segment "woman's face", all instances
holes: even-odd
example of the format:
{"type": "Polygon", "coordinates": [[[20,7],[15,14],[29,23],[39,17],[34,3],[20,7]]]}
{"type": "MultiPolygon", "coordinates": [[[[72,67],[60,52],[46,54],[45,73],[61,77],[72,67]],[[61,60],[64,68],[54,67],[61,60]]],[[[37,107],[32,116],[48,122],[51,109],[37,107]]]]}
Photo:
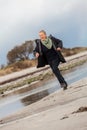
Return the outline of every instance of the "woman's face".
{"type": "Polygon", "coordinates": [[[47,35],[42,32],[40,32],[39,35],[40,38],[43,42],[47,37],[47,35]]]}

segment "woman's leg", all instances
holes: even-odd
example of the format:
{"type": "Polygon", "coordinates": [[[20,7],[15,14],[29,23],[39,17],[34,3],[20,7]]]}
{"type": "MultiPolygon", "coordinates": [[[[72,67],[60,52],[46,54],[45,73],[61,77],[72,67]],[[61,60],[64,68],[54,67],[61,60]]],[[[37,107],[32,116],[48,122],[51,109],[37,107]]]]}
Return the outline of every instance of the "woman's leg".
{"type": "Polygon", "coordinates": [[[66,87],[67,89],[67,84],[64,78],[60,72],[59,68],[58,67],[59,63],[58,59],[56,59],[54,60],[49,63],[51,68],[53,72],[57,78],[59,82],[61,85],[61,87],[64,87],[62,88],[66,87]]]}

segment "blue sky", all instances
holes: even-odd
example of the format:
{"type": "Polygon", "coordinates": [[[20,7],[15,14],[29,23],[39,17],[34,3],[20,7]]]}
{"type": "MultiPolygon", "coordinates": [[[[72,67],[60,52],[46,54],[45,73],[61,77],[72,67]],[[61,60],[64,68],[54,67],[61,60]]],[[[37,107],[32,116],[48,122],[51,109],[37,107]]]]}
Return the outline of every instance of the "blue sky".
{"type": "Polygon", "coordinates": [[[87,46],[87,35],[86,37],[87,31],[87,0],[0,0],[0,64],[4,64],[6,61],[6,56],[7,52],[15,46],[21,44],[27,40],[38,38],[38,32],[43,29],[46,30],[48,35],[51,34],[52,34],[56,37],[62,39],[64,44],[64,47],[85,46],[87,46]]]}

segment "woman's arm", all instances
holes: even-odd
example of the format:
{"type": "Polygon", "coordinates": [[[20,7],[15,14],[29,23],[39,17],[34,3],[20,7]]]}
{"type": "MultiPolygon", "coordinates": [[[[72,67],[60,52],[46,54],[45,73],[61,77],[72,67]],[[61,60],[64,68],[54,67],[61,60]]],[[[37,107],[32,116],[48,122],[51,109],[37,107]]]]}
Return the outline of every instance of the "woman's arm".
{"type": "Polygon", "coordinates": [[[33,51],[35,57],[38,58],[39,56],[39,46],[38,39],[36,39],[35,42],[36,46],[34,50],[33,51]]]}

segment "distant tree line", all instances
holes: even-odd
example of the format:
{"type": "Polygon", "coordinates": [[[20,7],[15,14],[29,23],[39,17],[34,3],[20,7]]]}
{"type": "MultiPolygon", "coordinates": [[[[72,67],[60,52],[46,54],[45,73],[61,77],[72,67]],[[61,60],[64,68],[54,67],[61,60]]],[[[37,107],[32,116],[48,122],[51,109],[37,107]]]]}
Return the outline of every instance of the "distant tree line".
{"type": "Polygon", "coordinates": [[[19,46],[15,46],[13,49],[8,52],[7,56],[8,62],[9,64],[13,63],[17,61],[29,59],[29,56],[32,52],[33,54],[34,44],[34,43],[31,39],[30,41],[26,41],[26,42],[19,46]]]}
{"type": "MultiPolygon", "coordinates": [[[[27,41],[26,40],[24,44],[23,42],[23,44],[19,46],[15,46],[12,50],[9,51],[7,55],[8,63],[9,64],[14,63],[18,61],[21,61],[29,59],[30,55],[31,54],[32,54],[35,47],[35,42],[31,40],[27,41]]],[[[69,56],[75,54],[76,54],[82,51],[86,51],[87,49],[86,47],[77,47],[73,48],[63,48],[63,52],[62,52],[64,56],[69,56]]],[[[4,68],[4,66],[3,64],[0,68],[4,68]]]]}

